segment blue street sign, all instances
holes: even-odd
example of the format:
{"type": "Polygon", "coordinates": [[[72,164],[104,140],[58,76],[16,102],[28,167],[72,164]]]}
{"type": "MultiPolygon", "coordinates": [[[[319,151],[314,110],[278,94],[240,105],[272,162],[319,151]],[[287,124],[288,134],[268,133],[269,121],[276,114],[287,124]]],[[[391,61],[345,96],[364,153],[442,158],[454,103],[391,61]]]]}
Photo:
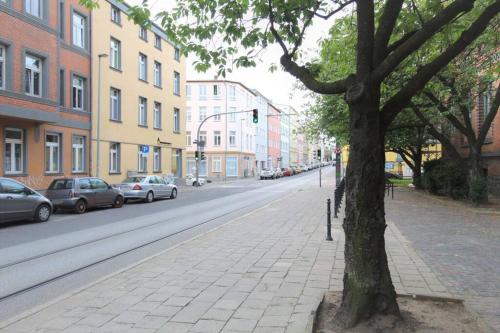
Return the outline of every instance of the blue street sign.
{"type": "Polygon", "coordinates": [[[149,146],[147,145],[141,145],[141,152],[146,154],[149,153],[149,146]]]}

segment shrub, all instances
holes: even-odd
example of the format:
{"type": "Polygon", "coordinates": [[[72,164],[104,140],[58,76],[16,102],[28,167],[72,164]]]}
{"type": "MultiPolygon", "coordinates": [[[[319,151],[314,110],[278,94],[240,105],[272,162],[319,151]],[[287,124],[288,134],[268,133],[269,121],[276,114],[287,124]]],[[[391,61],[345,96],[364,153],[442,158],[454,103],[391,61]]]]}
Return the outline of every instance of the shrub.
{"type": "Polygon", "coordinates": [[[468,193],[467,174],[463,167],[451,161],[443,159],[433,160],[424,163],[423,187],[432,193],[440,195],[444,195],[452,197],[454,199],[466,198],[468,193]]]}
{"type": "Polygon", "coordinates": [[[487,183],[485,180],[481,179],[475,179],[470,181],[469,188],[469,198],[473,203],[478,204],[484,201],[485,199],[487,188],[487,183]]]}

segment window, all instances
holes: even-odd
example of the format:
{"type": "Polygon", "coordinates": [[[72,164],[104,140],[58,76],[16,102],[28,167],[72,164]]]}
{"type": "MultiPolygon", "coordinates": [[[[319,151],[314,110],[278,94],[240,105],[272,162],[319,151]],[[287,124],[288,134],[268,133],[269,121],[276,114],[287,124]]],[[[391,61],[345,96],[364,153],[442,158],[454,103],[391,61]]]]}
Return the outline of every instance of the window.
{"type": "Polygon", "coordinates": [[[6,49],[4,46],[0,45],[0,89],[5,89],[6,87],[6,74],[5,70],[6,56],[6,49]]]}
{"type": "Polygon", "coordinates": [[[114,6],[111,6],[111,21],[119,25],[121,24],[121,14],[120,9],[114,6]]]}
{"type": "Polygon", "coordinates": [[[118,89],[114,88],[110,88],[110,118],[111,120],[120,121],[121,119],[121,91],[118,89]]]}
{"type": "Polygon", "coordinates": [[[141,53],[139,53],[139,78],[140,80],[147,81],[147,56],[141,53]]]}
{"type": "Polygon", "coordinates": [[[482,96],[484,118],[485,117],[490,113],[492,106],[492,85],[493,84],[489,83],[486,88],[486,90],[481,94],[482,96]]]}
{"type": "Polygon", "coordinates": [[[212,172],[216,173],[220,173],[221,171],[221,157],[212,157],[212,172]]]}
{"type": "Polygon", "coordinates": [[[175,47],[174,50],[174,58],[176,61],[180,61],[180,49],[177,47],[175,47]]]}
{"type": "Polygon", "coordinates": [[[199,85],[199,100],[206,100],[207,98],[207,86],[205,85],[199,85]]]}
{"type": "Polygon", "coordinates": [[[110,146],[110,153],[109,168],[109,172],[112,173],[119,173],[120,171],[120,143],[111,143],[110,146]]]}
{"type": "Polygon", "coordinates": [[[155,129],[161,129],[162,127],[162,116],[161,103],[157,102],[155,102],[154,105],[154,114],[153,125],[155,129]]]}
{"type": "Polygon", "coordinates": [[[25,90],[26,94],[36,96],[41,96],[42,80],[41,75],[42,77],[42,60],[38,58],[34,57],[30,55],[26,55],[25,62],[25,90]]]}
{"type": "Polygon", "coordinates": [[[161,148],[159,147],[154,147],[153,152],[153,172],[161,172],[161,148]]]}
{"type": "Polygon", "coordinates": [[[221,132],[219,131],[214,131],[214,146],[220,146],[221,144],[221,132]]]}
{"type": "Polygon", "coordinates": [[[189,101],[191,98],[191,85],[186,85],[186,96],[189,101]]]}
{"type": "Polygon", "coordinates": [[[42,0],[25,0],[25,9],[28,14],[41,18],[42,16],[42,0]]]}
{"type": "Polygon", "coordinates": [[[238,176],[238,172],[237,157],[227,157],[226,160],[226,175],[230,177],[234,177],[238,176]]]}
{"type": "Polygon", "coordinates": [[[187,107],[186,116],[186,120],[187,122],[191,122],[192,120],[192,115],[191,108],[189,107],[187,107]]]}
{"type": "Polygon", "coordinates": [[[148,147],[146,146],[139,146],[138,157],[138,172],[147,172],[147,160],[148,154],[147,152],[143,152],[143,150],[146,150],[142,147],[148,147]]]}
{"type": "Polygon", "coordinates": [[[60,158],[61,154],[60,149],[60,134],[46,134],[45,141],[45,171],[48,173],[55,173],[60,172],[60,158]]]}
{"type": "Polygon", "coordinates": [[[107,183],[100,179],[96,178],[93,178],[89,179],[90,184],[90,188],[93,189],[107,189],[108,187],[107,183]]]}
{"type": "Polygon", "coordinates": [[[236,100],[236,87],[234,85],[230,85],[229,88],[229,96],[230,100],[236,100]]]}
{"type": "Polygon", "coordinates": [[[199,120],[200,122],[204,120],[207,116],[207,107],[202,106],[200,107],[199,108],[199,120]]]}
{"type": "Polygon", "coordinates": [[[111,38],[110,43],[110,66],[115,69],[121,69],[121,42],[113,38],[111,38]]]}
{"type": "Polygon", "coordinates": [[[143,97],[139,97],[139,114],[138,121],[140,126],[147,126],[147,99],[143,97]]]}
{"type": "MultiPolygon", "coordinates": [[[[188,173],[190,173],[194,175],[196,172],[196,162],[195,158],[187,158],[187,167],[188,173]]],[[[199,175],[202,176],[207,176],[207,167],[206,160],[201,160],[199,163],[199,175]]]]}
{"type": "Polygon", "coordinates": [[[73,76],[72,85],[72,107],[75,109],[79,110],[83,110],[84,108],[84,79],[80,77],[76,76],[73,76]]]}
{"type": "Polygon", "coordinates": [[[24,137],[22,129],[6,128],[5,131],[5,141],[4,164],[4,169],[6,174],[18,174],[24,171],[23,165],[24,157],[24,137]]]}
{"type": "Polygon", "coordinates": [[[64,106],[65,104],[65,73],[64,69],[60,69],[59,72],[59,105],[64,106]]]}
{"type": "Polygon", "coordinates": [[[215,106],[213,110],[214,116],[214,121],[220,121],[221,119],[220,111],[220,107],[219,106],[215,106]]]}
{"type": "Polygon", "coordinates": [[[207,132],[205,131],[200,131],[199,138],[199,143],[204,146],[206,144],[207,140],[207,132]]]}
{"type": "Polygon", "coordinates": [[[186,131],[186,144],[187,146],[191,146],[192,142],[191,131],[186,131]]]}
{"type": "Polygon", "coordinates": [[[236,146],[236,131],[230,131],[229,138],[229,145],[232,146],[236,146]]]}
{"type": "Polygon", "coordinates": [[[174,94],[176,95],[180,95],[180,75],[179,73],[174,71],[174,94]]]}
{"type": "Polygon", "coordinates": [[[230,107],[229,110],[230,114],[229,115],[229,121],[232,122],[236,122],[236,107],[230,107]]]}
{"type": "Polygon", "coordinates": [[[161,87],[162,83],[161,74],[161,63],[155,61],[154,66],[154,82],[155,86],[160,87],[161,87]]]}
{"type": "Polygon", "coordinates": [[[72,33],[73,45],[74,45],[81,48],[85,48],[86,44],[86,36],[85,38],[86,30],[86,18],[83,16],[77,13],[73,13],[72,22],[72,33]]]}
{"type": "Polygon", "coordinates": [[[142,40],[147,41],[147,30],[146,28],[141,26],[139,30],[139,36],[142,40]]]}
{"type": "Polygon", "coordinates": [[[180,110],[178,108],[174,108],[173,114],[174,116],[174,132],[179,133],[180,131],[180,110]]]}
{"type": "Polygon", "coordinates": [[[72,153],[73,157],[72,166],[72,171],[75,172],[84,172],[85,164],[85,137],[81,136],[73,136],[72,145],[72,153]]]}
{"type": "Polygon", "coordinates": [[[23,185],[11,180],[5,179],[4,179],[0,181],[0,183],[2,191],[1,193],[6,194],[22,194],[25,192],[25,188],[23,185]]]}
{"type": "Polygon", "coordinates": [[[155,38],[154,45],[156,48],[161,50],[161,44],[162,40],[160,36],[156,34],[155,33],[155,38]]]}
{"type": "Polygon", "coordinates": [[[220,99],[220,96],[219,85],[215,84],[217,85],[213,85],[213,95],[214,99],[220,99]]]}

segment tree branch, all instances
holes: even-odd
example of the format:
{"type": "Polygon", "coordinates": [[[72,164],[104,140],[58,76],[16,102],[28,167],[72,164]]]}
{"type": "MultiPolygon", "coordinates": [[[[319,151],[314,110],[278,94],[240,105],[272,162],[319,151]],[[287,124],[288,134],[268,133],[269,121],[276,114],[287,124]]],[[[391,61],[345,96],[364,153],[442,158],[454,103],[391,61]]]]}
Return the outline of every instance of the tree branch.
{"type": "Polygon", "coordinates": [[[444,115],[453,126],[463,134],[467,136],[471,133],[468,130],[453,114],[449,113],[448,109],[432,92],[428,91],[424,91],[423,94],[433,103],[440,113],[444,115]]]}
{"type": "Polygon", "coordinates": [[[340,7],[334,10],[333,10],[327,14],[320,14],[316,12],[312,11],[311,12],[313,15],[319,18],[321,18],[325,20],[327,20],[337,13],[339,12],[349,5],[355,2],[355,0],[350,0],[340,5],[340,7]]]}
{"type": "Polygon", "coordinates": [[[498,112],[498,111],[500,107],[500,86],[498,86],[496,92],[495,97],[487,116],[486,117],[481,127],[477,140],[476,144],[480,147],[483,145],[492,122],[498,112]]]}
{"type": "Polygon", "coordinates": [[[278,43],[282,49],[284,54],[287,55],[289,54],[288,49],[283,40],[275,28],[274,23],[274,16],[272,4],[272,0],[268,0],[269,13],[270,29],[271,32],[278,43]]]}
{"type": "Polygon", "coordinates": [[[497,15],[500,10],[500,0],[496,0],[493,4],[487,7],[483,12],[471,25],[468,29],[462,32],[461,36],[442,53],[429,63],[424,66],[402,87],[398,93],[388,100],[382,109],[384,122],[383,123],[385,127],[389,126],[400,111],[410,103],[411,99],[419,90],[423,88],[432,77],[449,63],[480,35],[487,27],[490,21],[497,15]]]}
{"type": "Polygon", "coordinates": [[[409,32],[404,35],[398,40],[388,46],[386,50],[386,55],[389,54],[394,51],[409,39],[418,31],[416,30],[409,32]]]}
{"type": "Polygon", "coordinates": [[[307,68],[303,66],[299,66],[296,62],[293,61],[289,55],[285,54],[281,56],[280,61],[285,70],[298,79],[308,88],[313,91],[320,94],[340,94],[346,92],[348,85],[350,81],[350,77],[345,79],[332,82],[323,82],[316,80],[311,72],[307,68]]]}
{"type": "Polygon", "coordinates": [[[376,32],[374,42],[374,47],[373,66],[377,66],[387,55],[387,47],[395,25],[403,4],[404,0],[387,0],[384,8],[383,13],[379,20],[379,25],[376,32]]]}
{"type": "Polygon", "coordinates": [[[374,5],[373,1],[357,0],[357,8],[356,12],[357,16],[357,45],[356,76],[359,81],[364,81],[365,79],[370,77],[372,70],[373,48],[374,38],[374,5]]]}
{"type": "Polygon", "coordinates": [[[452,21],[455,17],[461,13],[470,11],[473,7],[475,0],[455,0],[452,4],[448,6],[440,12],[432,19],[425,23],[421,29],[417,31],[414,35],[401,45],[384,60],[373,72],[373,80],[376,82],[380,82],[386,78],[401,62],[418,49],[438,31],[444,26],[452,21]]]}

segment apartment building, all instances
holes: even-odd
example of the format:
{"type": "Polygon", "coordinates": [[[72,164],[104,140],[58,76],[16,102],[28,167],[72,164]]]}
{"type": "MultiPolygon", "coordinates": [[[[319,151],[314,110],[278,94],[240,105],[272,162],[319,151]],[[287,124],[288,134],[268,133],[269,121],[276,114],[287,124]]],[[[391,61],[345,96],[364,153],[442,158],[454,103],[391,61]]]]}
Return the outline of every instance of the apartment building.
{"type": "MultiPolygon", "coordinates": [[[[187,81],[187,133],[186,138],[187,162],[187,173],[196,174],[196,163],[195,154],[198,128],[205,118],[211,117],[201,125],[199,141],[203,142],[203,147],[205,159],[200,161],[199,175],[215,179],[224,179],[238,177],[250,177],[256,175],[255,148],[256,142],[255,138],[256,126],[252,121],[252,109],[256,108],[255,100],[256,94],[244,85],[238,82],[222,80],[187,81]]],[[[259,122],[266,119],[261,119],[259,114],[259,122]]]]}
{"type": "Polygon", "coordinates": [[[92,31],[94,31],[92,45],[92,75],[93,79],[92,92],[92,103],[94,114],[92,125],[93,170],[93,174],[103,178],[112,183],[121,182],[127,175],[138,174],[172,174],[178,177],[183,177],[185,173],[185,161],[184,150],[186,134],[185,130],[186,116],[185,110],[186,100],[185,88],[186,70],[185,59],[160,28],[154,24],[146,28],[137,25],[127,18],[128,5],[118,0],[102,0],[99,8],[92,11],[92,31]]]}
{"type": "Polygon", "coordinates": [[[90,168],[89,158],[90,118],[92,109],[90,91],[90,12],[80,5],[78,0],[0,0],[0,137],[3,142],[0,147],[0,174],[20,181],[36,189],[45,189],[54,177],[77,175],[88,175],[90,168]]]}
{"type": "Polygon", "coordinates": [[[272,104],[269,104],[268,127],[268,166],[270,167],[277,168],[281,167],[281,113],[280,109],[272,104]]]}

